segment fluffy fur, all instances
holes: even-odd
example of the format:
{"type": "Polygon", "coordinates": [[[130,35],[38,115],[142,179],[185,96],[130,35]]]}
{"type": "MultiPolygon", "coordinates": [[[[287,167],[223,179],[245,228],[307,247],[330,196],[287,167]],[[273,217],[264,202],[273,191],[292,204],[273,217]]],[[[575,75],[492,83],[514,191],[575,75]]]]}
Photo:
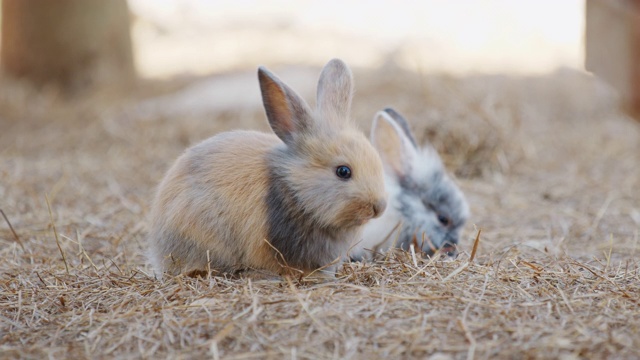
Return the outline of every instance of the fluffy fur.
{"type": "Polygon", "coordinates": [[[448,175],[437,152],[430,146],[418,148],[407,121],[393,109],[388,108],[376,114],[371,134],[371,140],[381,156],[385,170],[385,184],[390,197],[388,209],[381,217],[368,223],[365,227],[363,241],[356,245],[351,255],[353,259],[370,258],[394,246],[407,250],[413,241],[424,253],[431,255],[439,248],[451,256],[455,255],[461,231],[469,215],[469,208],[463,193],[448,175]]]}
{"type": "Polygon", "coordinates": [[[250,131],[233,131],[219,134],[187,150],[175,163],[160,184],[151,212],[150,258],[159,276],[163,272],[174,274],[212,269],[227,272],[250,268],[267,270],[280,273],[292,268],[308,272],[345,257],[350,244],[361,237],[362,227],[368,220],[380,216],[386,206],[382,164],[378,154],[366,138],[348,119],[353,90],[351,73],[342,61],[335,59],[327,64],[320,75],[317,98],[318,108],[314,111],[291,89],[263,67],[259,69],[258,74],[266,115],[275,135],[250,131]],[[348,165],[352,171],[351,179],[341,179],[336,174],[336,167],[348,165]]]}

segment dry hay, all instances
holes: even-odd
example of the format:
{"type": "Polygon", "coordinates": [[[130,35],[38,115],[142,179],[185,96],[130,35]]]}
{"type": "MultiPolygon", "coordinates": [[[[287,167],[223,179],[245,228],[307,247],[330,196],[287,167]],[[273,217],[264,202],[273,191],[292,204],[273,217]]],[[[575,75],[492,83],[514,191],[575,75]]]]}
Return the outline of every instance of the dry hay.
{"type": "Polygon", "coordinates": [[[297,358],[636,358],[640,357],[640,270],[638,232],[640,225],[640,132],[637,124],[619,114],[613,97],[602,85],[582,73],[563,71],[546,77],[532,78],[422,76],[387,70],[357,72],[356,116],[366,128],[375,110],[391,104],[411,119],[421,140],[428,139],[443,152],[446,163],[465,177],[459,181],[469,198],[473,214],[457,260],[422,259],[409,253],[395,253],[377,264],[348,263],[335,280],[273,278],[264,274],[242,274],[238,277],[171,278],[162,283],[151,278],[144,257],[147,209],[155,184],[174,158],[188,145],[221,130],[237,127],[267,128],[262,114],[241,112],[202,116],[135,118],[118,110],[168,89],[149,83],[123,99],[116,94],[96,93],[77,100],[63,100],[55,91],[39,94],[6,82],[0,93],[0,205],[19,239],[0,216],[0,355],[4,358],[138,358],[142,357],[297,358]],[[470,261],[471,246],[476,234],[475,225],[483,229],[477,255],[470,261]]]}
{"type": "MultiPolygon", "coordinates": [[[[428,355],[462,355],[547,358],[570,354],[598,358],[609,356],[629,357],[638,356],[640,325],[637,320],[640,271],[638,264],[629,262],[616,266],[595,260],[582,262],[569,258],[527,253],[515,246],[499,253],[483,256],[470,263],[466,254],[453,261],[412,259],[407,253],[398,254],[379,264],[348,264],[338,280],[305,284],[291,279],[264,279],[212,277],[194,279],[179,277],[161,284],[134,267],[124,267],[118,259],[95,265],[82,250],[66,254],[75,265],[67,275],[55,255],[44,258],[28,257],[38,265],[29,270],[3,276],[3,353],[18,357],[104,357],[205,356],[239,358],[351,358],[424,357],[428,355]]],[[[21,267],[20,251],[14,249],[10,265],[21,267]]]]}

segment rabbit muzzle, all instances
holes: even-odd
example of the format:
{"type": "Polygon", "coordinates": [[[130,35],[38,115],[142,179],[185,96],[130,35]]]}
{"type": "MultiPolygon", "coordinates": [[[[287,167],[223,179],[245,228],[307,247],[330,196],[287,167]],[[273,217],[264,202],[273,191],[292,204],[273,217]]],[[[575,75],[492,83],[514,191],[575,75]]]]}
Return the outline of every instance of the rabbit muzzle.
{"type": "Polygon", "coordinates": [[[387,205],[387,202],[385,198],[380,198],[369,203],[365,205],[361,211],[361,219],[363,220],[363,224],[372,219],[380,217],[385,210],[387,205]]]}
{"type": "Polygon", "coordinates": [[[451,258],[456,258],[458,254],[457,241],[455,242],[449,241],[445,241],[438,249],[429,247],[423,248],[423,253],[430,257],[432,257],[437,254],[451,258]]]}
{"type": "Polygon", "coordinates": [[[387,202],[386,199],[378,199],[377,201],[372,204],[372,210],[373,214],[372,218],[376,218],[381,216],[385,210],[387,206],[387,202]]]}
{"type": "Polygon", "coordinates": [[[453,244],[447,244],[440,249],[441,254],[451,258],[456,258],[458,254],[457,245],[453,244]]]}
{"type": "Polygon", "coordinates": [[[386,198],[380,198],[375,200],[353,200],[344,210],[342,221],[344,226],[362,226],[370,220],[381,216],[387,206],[387,202],[386,198]]]}

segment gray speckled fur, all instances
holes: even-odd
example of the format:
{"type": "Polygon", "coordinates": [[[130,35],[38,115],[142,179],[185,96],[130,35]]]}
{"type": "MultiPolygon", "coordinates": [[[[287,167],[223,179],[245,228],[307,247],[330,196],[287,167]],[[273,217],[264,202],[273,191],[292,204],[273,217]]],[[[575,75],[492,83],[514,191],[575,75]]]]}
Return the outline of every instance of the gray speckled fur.
{"type": "Polygon", "coordinates": [[[349,245],[349,231],[345,235],[345,229],[323,225],[313,218],[313,214],[305,213],[304,205],[300,202],[288,181],[286,169],[278,165],[286,162],[285,158],[293,156],[286,147],[270,155],[272,165],[269,178],[270,182],[266,200],[268,211],[268,240],[282,255],[288,266],[303,269],[313,269],[321,267],[335,260],[338,254],[345,253],[349,245]]]}
{"type": "Polygon", "coordinates": [[[405,221],[398,242],[398,246],[404,249],[408,248],[415,235],[424,252],[428,254],[433,254],[430,244],[421,244],[423,233],[428,236],[436,250],[447,245],[458,245],[460,233],[468,215],[467,205],[458,188],[444,172],[436,172],[428,179],[422,179],[418,181],[408,178],[401,179],[399,182],[402,192],[399,198],[399,205],[398,209],[405,221]],[[439,223],[433,215],[436,212],[449,218],[450,226],[446,227],[439,223]]]}
{"type": "MultiPolygon", "coordinates": [[[[403,191],[399,200],[400,205],[399,209],[406,221],[402,229],[398,243],[403,249],[407,249],[415,235],[418,242],[422,242],[422,233],[429,237],[433,245],[438,249],[448,245],[458,245],[461,229],[468,218],[468,206],[460,190],[448,176],[438,156],[438,166],[432,166],[432,173],[425,178],[417,179],[406,177],[399,179],[398,183],[403,191]],[[427,213],[439,213],[450,219],[450,226],[446,227],[441,225],[438,221],[427,221],[424,216],[425,208],[427,213]],[[423,208],[415,209],[418,198],[423,208]]],[[[398,123],[413,146],[418,151],[417,144],[406,119],[391,107],[383,110],[388,114],[398,123]]],[[[429,244],[419,244],[428,255],[434,253],[429,244]]]]}

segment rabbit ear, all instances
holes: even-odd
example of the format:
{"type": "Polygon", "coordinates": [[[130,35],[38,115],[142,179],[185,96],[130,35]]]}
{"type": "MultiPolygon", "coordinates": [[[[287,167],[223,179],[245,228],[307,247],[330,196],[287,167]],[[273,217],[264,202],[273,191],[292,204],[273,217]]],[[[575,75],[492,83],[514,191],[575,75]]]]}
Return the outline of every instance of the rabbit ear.
{"type": "Polygon", "coordinates": [[[417,149],[417,144],[409,125],[407,120],[400,114],[391,107],[388,107],[383,110],[394,120],[395,120],[397,124],[401,127],[404,132],[406,136],[413,146],[417,149]]]}
{"type": "Polygon", "coordinates": [[[269,123],[275,134],[288,145],[292,143],[295,134],[309,131],[313,124],[313,119],[311,111],[305,101],[273,74],[263,67],[259,67],[258,71],[258,75],[263,102],[269,123]]]}
{"type": "Polygon", "coordinates": [[[324,67],[320,75],[317,91],[317,108],[322,119],[334,123],[338,123],[349,117],[353,93],[353,80],[351,71],[343,61],[339,59],[331,59],[324,67]]]}
{"type": "Polygon", "coordinates": [[[401,126],[385,111],[381,111],[376,114],[371,132],[371,141],[380,155],[385,168],[389,170],[399,178],[407,176],[412,169],[411,164],[417,155],[417,151],[411,140],[401,126]]]}

